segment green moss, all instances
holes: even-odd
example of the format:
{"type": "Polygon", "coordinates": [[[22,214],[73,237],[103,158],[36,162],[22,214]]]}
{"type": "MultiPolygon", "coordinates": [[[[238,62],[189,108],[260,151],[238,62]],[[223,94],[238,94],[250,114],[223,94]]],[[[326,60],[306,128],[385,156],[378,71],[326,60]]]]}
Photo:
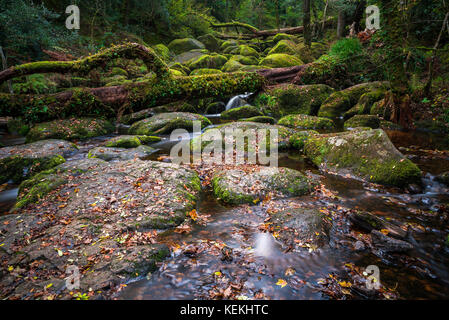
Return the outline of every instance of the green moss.
{"type": "Polygon", "coordinates": [[[111,71],[111,76],[124,76],[122,77],[128,78],[128,73],[127,71],[123,69],[118,67],[114,67],[111,71]]]}
{"type": "Polygon", "coordinates": [[[221,118],[224,120],[238,120],[244,118],[248,118],[258,116],[262,116],[262,113],[256,107],[247,105],[248,106],[244,106],[237,108],[231,109],[226,111],[221,114],[221,118]]]}
{"type": "Polygon", "coordinates": [[[178,54],[192,50],[197,49],[203,49],[205,48],[204,44],[200,42],[197,40],[190,38],[186,38],[182,39],[176,39],[171,42],[168,46],[169,50],[173,52],[177,54],[178,54]]]}
{"type": "Polygon", "coordinates": [[[320,134],[316,131],[310,130],[312,131],[301,131],[296,133],[291,136],[289,141],[292,148],[297,149],[295,150],[303,151],[305,144],[311,136],[311,135],[320,134]]]}
{"type": "Polygon", "coordinates": [[[170,49],[163,44],[156,44],[153,49],[163,60],[168,61],[170,60],[170,49]]]}
{"type": "Polygon", "coordinates": [[[255,57],[251,56],[247,56],[235,55],[236,56],[232,56],[230,60],[234,60],[237,61],[241,64],[249,66],[254,66],[259,64],[259,60],[255,57]]]}
{"type": "Polygon", "coordinates": [[[344,123],[344,127],[346,128],[367,127],[374,129],[376,129],[380,127],[380,120],[377,116],[369,115],[355,115],[355,116],[351,118],[344,123]]]}
{"type": "Polygon", "coordinates": [[[277,43],[282,40],[290,40],[288,41],[298,42],[299,40],[296,36],[283,33],[277,33],[273,38],[273,42],[276,43],[277,43]]]}
{"type": "Polygon", "coordinates": [[[312,85],[302,86],[292,85],[281,85],[268,90],[257,97],[255,103],[265,114],[269,114],[276,117],[291,114],[299,114],[316,115],[321,105],[334,91],[331,87],[324,85],[312,85]]]}
{"type": "Polygon", "coordinates": [[[199,69],[221,69],[225,64],[228,60],[225,56],[221,55],[213,54],[215,55],[204,55],[195,60],[190,63],[189,63],[188,67],[192,70],[199,69]]]}
{"type": "Polygon", "coordinates": [[[373,91],[377,91],[380,89],[385,89],[390,85],[386,82],[381,82],[372,82],[360,84],[332,94],[323,104],[320,108],[318,115],[321,117],[327,117],[332,118],[341,116],[347,111],[351,109],[359,100],[362,95],[368,92],[373,91]]]}
{"type": "Polygon", "coordinates": [[[254,117],[239,119],[239,121],[248,122],[266,123],[271,124],[275,124],[276,122],[276,121],[273,117],[265,116],[254,116],[254,117]]]}
{"type": "Polygon", "coordinates": [[[260,61],[259,65],[264,66],[266,66],[274,68],[279,68],[295,66],[299,66],[305,64],[300,59],[294,56],[286,54],[271,54],[273,55],[269,55],[260,61]]]}
{"type": "Polygon", "coordinates": [[[239,55],[244,56],[250,56],[254,57],[258,59],[259,57],[259,53],[253,48],[247,45],[242,45],[240,46],[239,47],[239,55]]]}
{"type": "Polygon", "coordinates": [[[161,138],[157,137],[149,136],[118,136],[120,137],[113,138],[110,140],[106,142],[105,147],[120,148],[125,148],[127,149],[136,148],[142,145],[161,141],[161,138]]]}
{"type": "Polygon", "coordinates": [[[37,124],[30,130],[27,136],[27,142],[32,142],[40,140],[51,139],[78,140],[101,136],[112,133],[116,128],[107,120],[86,118],[79,119],[71,118],[73,119],[59,120],[37,124]]]}
{"type": "Polygon", "coordinates": [[[288,40],[280,40],[268,53],[268,55],[277,54],[285,54],[294,55],[298,54],[298,49],[295,42],[288,40]]]}
{"type": "Polygon", "coordinates": [[[302,115],[291,115],[284,117],[279,120],[278,124],[296,129],[315,129],[330,130],[335,128],[335,125],[332,120],[325,118],[316,117],[314,116],[302,115]]]}
{"type": "Polygon", "coordinates": [[[328,135],[313,136],[306,142],[304,150],[306,154],[316,165],[326,169],[327,168],[342,170],[349,170],[358,176],[375,183],[403,187],[411,183],[420,183],[421,177],[421,170],[412,162],[399,153],[388,138],[384,131],[378,129],[376,130],[360,130],[347,133],[328,135]]]}
{"type": "Polygon", "coordinates": [[[19,155],[8,157],[0,160],[0,183],[4,183],[11,180],[15,183],[18,183],[34,175],[39,172],[47,170],[65,162],[65,160],[61,155],[56,155],[44,158],[26,158],[19,155]]]}
{"type": "Polygon", "coordinates": [[[225,72],[235,72],[240,70],[243,68],[243,64],[235,60],[231,59],[223,66],[222,71],[225,72]]]}
{"type": "Polygon", "coordinates": [[[212,74],[221,74],[222,72],[221,70],[213,69],[204,68],[202,69],[196,69],[189,74],[192,76],[198,76],[212,74]]]}

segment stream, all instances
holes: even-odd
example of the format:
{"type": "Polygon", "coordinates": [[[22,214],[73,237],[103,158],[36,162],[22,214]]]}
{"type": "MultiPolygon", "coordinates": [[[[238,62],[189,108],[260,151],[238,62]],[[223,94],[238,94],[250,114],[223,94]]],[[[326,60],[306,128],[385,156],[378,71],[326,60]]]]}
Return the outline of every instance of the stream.
{"type": "MultiPolygon", "coordinates": [[[[129,283],[118,294],[117,299],[214,299],[222,288],[234,288],[239,292],[238,299],[256,298],[267,299],[329,299],[318,288],[317,282],[331,274],[342,272],[344,265],[350,263],[363,267],[376,264],[380,270],[380,280],[387,288],[395,288],[402,299],[449,299],[449,248],[443,244],[449,231],[448,223],[441,221],[439,210],[449,203],[449,190],[434,180],[435,175],[449,170],[449,154],[426,152],[438,148],[439,139],[432,134],[412,132],[386,131],[397,148],[418,165],[425,172],[423,189],[413,193],[397,189],[378,187],[355,180],[320,172],[301,155],[293,153],[280,154],[279,166],[307,172],[318,177],[323,186],[338,197],[324,198],[306,196],[278,201],[282,205],[288,206],[289,202],[301,203],[305,207],[334,208],[340,207],[363,210],[382,216],[390,220],[415,226],[413,236],[417,243],[411,255],[417,264],[404,265],[395,261],[384,259],[373,254],[368,250],[362,251],[350,250],[336,241],[316,250],[288,251],[269,233],[263,233],[260,228],[267,216],[265,205],[231,207],[223,205],[214,198],[210,189],[206,189],[197,209],[199,215],[207,217],[207,225],[194,224],[190,233],[181,235],[172,230],[159,233],[158,241],[172,247],[172,254],[160,266],[158,271],[129,283]],[[286,279],[288,284],[284,288],[277,285],[278,279],[286,279]],[[224,259],[223,249],[229,250],[228,259],[224,259]]],[[[0,194],[0,210],[4,215],[14,204],[19,186],[3,185],[0,194]]],[[[106,136],[75,143],[81,148],[66,161],[73,161],[87,157],[88,150],[100,145],[112,136],[106,136]]],[[[169,149],[175,142],[166,137],[162,141],[152,146],[161,150],[148,160],[157,160],[169,155],[169,149]]],[[[2,143],[9,145],[24,143],[17,136],[3,136],[2,143]]]]}

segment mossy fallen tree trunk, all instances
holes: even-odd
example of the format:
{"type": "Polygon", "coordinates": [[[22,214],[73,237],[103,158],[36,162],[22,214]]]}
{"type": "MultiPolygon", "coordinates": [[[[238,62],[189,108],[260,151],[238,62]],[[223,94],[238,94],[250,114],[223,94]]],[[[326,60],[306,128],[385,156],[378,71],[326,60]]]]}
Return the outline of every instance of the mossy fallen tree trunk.
{"type": "Polygon", "coordinates": [[[121,117],[122,114],[134,112],[169,103],[182,100],[206,98],[213,97],[221,98],[247,92],[256,92],[264,89],[266,85],[289,82],[304,84],[338,82],[344,75],[344,69],[340,63],[324,56],[315,62],[307,65],[273,69],[264,69],[253,72],[241,72],[199,76],[177,77],[172,76],[166,64],[149,48],[136,44],[128,44],[121,46],[113,47],[90,57],[76,61],[62,62],[38,62],[9,68],[6,73],[0,73],[0,82],[27,74],[47,72],[58,73],[86,72],[117,57],[138,57],[146,62],[149,69],[154,71],[158,77],[150,80],[117,86],[97,88],[76,88],[63,92],[45,95],[26,95],[0,94],[0,116],[22,117],[29,122],[39,122],[70,117],[89,117],[93,116],[111,118],[121,117]]]}
{"type": "Polygon", "coordinates": [[[0,94],[0,116],[22,117],[31,122],[40,122],[55,119],[66,118],[70,116],[84,117],[89,116],[101,116],[109,118],[113,118],[128,112],[134,112],[160,105],[182,100],[209,97],[223,97],[246,92],[255,92],[263,88],[265,84],[265,78],[257,73],[232,73],[228,74],[183,77],[168,77],[154,80],[111,87],[75,89],[51,95],[20,95],[0,94]]]}
{"type": "MultiPolygon", "coordinates": [[[[216,29],[221,28],[241,28],[249,31],[249,34],[240,35],[239,37],[248,39],[255,38],[266,38],[280,33],[291,34],[300,34],[304,32],[304,26],[293,27],[277,29],[267,30],[261,30],[251,25],[235,21],[230,22],[217,24],[210,22],[211,27],[216,29]]],[[[317,26],[321,25],[328,26],[332,25],[334,22],[334,18],[327,18],[324,22],[320,22],[316,24],[317,26]]],[[[222,38],[235,38],[235,36],[229,35],[221,35],[222,38]]]]}
{"type": "Polygon", "coordinates": [[[154,51],[154,50],[138,43],[131,43],[117,46],[113,46],[96,54],[74,61],[48,61],[34,62],[11,67],[1,72],[0,73],[0,84],[6,81],[17,77],[40,73],[70,73],[84,75],[96,68],[105,66],[110,61],[118,58],[137,59],[141,59],[150,71],[155,72],[158,77],[165,77],[169,76],[169,68],[154,51]]]}

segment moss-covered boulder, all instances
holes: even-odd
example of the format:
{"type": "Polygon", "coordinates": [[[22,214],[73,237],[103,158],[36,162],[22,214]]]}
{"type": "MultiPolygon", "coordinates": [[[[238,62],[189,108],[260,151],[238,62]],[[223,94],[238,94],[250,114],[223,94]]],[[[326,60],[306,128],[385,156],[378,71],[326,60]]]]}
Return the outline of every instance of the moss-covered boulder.
{"type": "Polygon", "coordinates": [[[66,157],[77,150],[77,147],[68,141],[49,139],[23,145],[0,148],[0,183],[4,183],[10,180],[15,183],[18,183],[30,177],[39,172],[47,170],[65,162],[64,156],[66,157]]]}
{"type": "Polygon", "coordinates": [[[186,66],[187,65],[191,62],[201,57],[202,56],[207,55],[210,53],[205,49],[195,49],[197,50],[193,50],[186,52],[184,52],[174,57],[174,65],[178,63],[186,66]]]}
{"type": "Polygon", "coordinates": [[[166,46],[163,44],[158,44],[153,47],[153,48],[158,55],[165,61],[169,61],[170,59],[170,49],[166,46]]]}
{"type": "Polygon", "coordinates": [[[126,148],[124,149],[136,148],[142,145],[150,144],[153,143],[161,141],[161,137],[147,136],[143,136],[121,135],[123,136],[118,136],[113,138],[106,141],[104,145],[105,147],[118,148],[126,148]]]}
{"type": "Polygon", "coordinates": [[[244,65],[237,61],[233,59],[231,59],[226,62],[226,64],[222,67],[222,71],[225,72],[236,72],[241,70],[244,66],[244,65]]]}
{"type": "Polygon", "coordinates": [[[237,169],[222,171],[214,175],[212,182],[215,197],[228,204],[245,204],[243,203],[255,204],[263,200],[269,195],[271,199],[277,199],[308,194],[311,190],[311,185],[308,179],[302,174],[296,170],[285,168],[258,167],[248,170],[243,170],[237,169]]]}
{"type": "Polygon", "coordinates": [[[210,34],[206,34],[199,37],[198,38],[199,41],[204,44],[207,49],[212,52],[217,52],[220,50],[221,44],[223,41],[215,37],[214,35],[210,34]]]}
{"type": "Polygon", "coordinates": [[[244,118],[248,118],[257,116],[261,116],[263,115],[258,108],[257,108],[253,106],[247,105],[240,107],[236,108],[225,111],[221,114],[221,118],[224,120],[238,120],[244,118]]]}
{"type": "Polygon", "coordinates": [[[356,105],[344,114],[344,118],[347,119],[351,118],[355,115],[370,114],[371,109],[374,104],[375,103],[383,99],[386,91],[382,89],[371,91],[363,94],[362,95],[356,105]]]}
{"type": "Polygon", "coordinates": [[[259,64],[259,60],[256,57],[252,56],[248,56],[236,55],[231,57],[231,59],[237,61],[242,64],[245,65],[250,66],[257,65],[259,64]]]}
{"type": "Polygon", "coordinates": [[[343,116],[345,112],[351,109],[359,100],[362,95],[368,92],[372,91],[376,91],[380,89],[387,89],[390,83],[386,82],[383,82],[377,81],[375,82],[363,83],[334,93],[326,100],[320,108],[318,115],[321,117],[327,117],[331,118],[343,116]]]}
{"type": "Polygon", "coordinates": [[[206,117],[197,114],[182,112],[173,112],[171,113],[164,113],[158,114],[150,118],[139,121],[133,124],[128,132],[132,135],[145,135],[150,136],[155,135],[170,134],[173,130],[180,129],[185,129],[191,132],[193,131],[193,121],[201,121],[201,128],[204,128],[212,124],[206,117]]]}
{"type": "Polygon", "coordinates": [[[268,53],[268,55],[277,54],[283,54],[296,55],[298,52],[298,50],[295,42],[288,40],[280,40],[268,53]]]}
{"type": "Polygon", "coordinates": [[[205,68],[201,68],[203,69],[197,69],[193,70],[190,74],[190,76],[197,76],[213,74],[219,74],[224,73],[220,70],[216,69],[205,68]]]}
{"type": "Polygon", "coordinates": [[[311,49],[314,57],[317,59],[328,52],[328,46],[322,43],[316,42],[312,42],[311,45],[311,49]]]}
{"type": "Polygon", "coordinates": [[[404,129],[401,125],[394,123],[393,122],[381,119],[380,122],[380,128],[384,130],[402,130],[404,129]]]}
{"type": "Polygon", "coordinates": [[[221,50],[223,51],[230,47],[231,47],[235,48],[239,46],[239,44],[237,40],[226,40],[228,41],[224,41],[221,45],[221,50]]]}
{"type": "Polygon", "coordinates": [[[171,42],[168,46],[169,50],[171,51],[177,54],[178,54],[189,51],[195,49],[205,49],[205,45],[199,41],[191,38],[186,38],[182,39],[176,39],[171,42]]]}
{"type": "Polygon", "coordinates": [[[228,60],[225,56],[216,54],[211,54],[213,55],[204,55],[193,61],[189,63],[188,67],[192,70],[199,69],[205,69],[203,68],[212,69],[221,69],[225,64],[228,60]]]}
{"type": "Polygon", "coordinates": [[[308,129],[317,130],[330,130],[335,129],[335,125],[333,121],[327,118],[323,118],[319,117],[300,114],[295,115],[289,115],[284,117],[279,120],[278,124],[289,127],[295,129],[310,130],[308,129]]]}
{"type": "Polygon", "coordinates": [[[41,123],[34,125],[28,133],[26,138],[27,142],[31,142],[48,139],[61,139],[71,141],[91,138],[106,135],[111,133],[116,129],[109,121],[101,119],[83,118],[78,119],[76,118],[70,118],[72,119],[56,120],[49,122],[41,123]]]}
{"type": "Polygon", "coordinates": [[[303,151],[305,144],[311,136],[320,134],[316,131],[312,130],[307,130],[309,131],[301,131],[294,134],[290,137],[289,142],[292,149],[297,149],[295,150],[303,151]]]}
{"type": "Polygon", "coordinates": [[[277,239],[281,241],[284,245],[297,250],[314,250],[328,243],[329,239],[329,231],[332,225],[328,218],[318,208],[305,208],[300,204],[290,202],[285,205],[280,204],[280,210],[272,210],[270,222],[272,223],[273,231],[277,233],[277,239]]]}
{"type": "Polygon", "coordinates": [[[239,121],[248,122],[253,122],[262,123],[273,124],[273,126],[276,122],[276,119],[272,118],[274,117],[264,116],[253,116],[255,117],[239,119],[239,121]]]}
{"type": "Polygon", "coordinates": [[[279,68],[295,66],[299,66],[305,64],[300,59],[294,56],[287,54],[271,54],[264,58],[260,61],[259,65],[274,68],[279,68]]]}
{"type": "Polygon", "coordinates": [[[370,110],[369,114],[374,115],[376,115],[382,117],[386,119],[390,118],[391,114],[391,112],[390,108],[387,108],[386,105],[386,100],[385,98],[375,102],[374,102],[370,110]]]}
{"type": "Polygon", "coordinates": [[[308,139],[304,147],[305,153],[314,163],[322,169],[327,170],[336,171],[344,174],[348,173],[371,182],[387,185],[402,187],[412,183],[420,183],[421,179],[421,171],[415,164],[406,158],[397,150],[383,130],[379,129],[365,129],[335,134],[315,135],[308,139]]]}
{"type": "Polygon", "coordinates": [[[289,84],[274,87],[259,95],[256,99],[255,103],[264,113],[273,115],[274,116],[282,116],[290,114],[299,114],[316,115],[321,105],[335,90],[330,87],[322,84],[314,85],[307,85],[301,86],[289,84]]]}
{"type": "Polygon", "coordinates": [[[177,70],[181,72],[182,72],[182,74],[186,75],[186,76],[190,74],[191,70],[185,65],[178,62],[171,65],[170,68],[172,70],[177,70]]]}
{"type": "Polygon", "coordinates": [[[290,136],[294,134],[295,130],[279,125],[272,125],[264,123],[239,121],[225,124],[205,131],[201,136],[194,138],[191,142],[191,149],[194,151],[201,151],[205,148],[214,146],[215,137],[219,136],[222,142],[222,147],[225,147],[225,139],[230,143],[234,142],[238,139],[241,139],[245,135],[255,140],[249,143],[245,140],[244,143],[245,151],[256,151],[257,147],[261,147],[264,142],[267,151],[270,149],[270,130],[275,130],[277,133],[277,139],[273,142],[277,144],[279,150],[285,150],[290,147],[289,142],[290,136]],[[267,134],[266,140],[263,140],[262,135],[257,135],[257,130],[266,130],[267,134]],[[226,131],[231,132],[229,136],[225,135],[226,131]],[[236,130],[241,130],[240,132],[236,130]]]}
{"type": "Polygon", "coordinates": [[[254,57],[258,59],[259,57],[259,53],[253,48],[247,45],[242,45],[240,46],[239,47],[239,55],[244,56],[250,56],[254,57]]]}
{"type": "Polygon", "coordinates": [[[277,43],[282,40],[287,40],[292,41],[296,43],[300,41],[299,40],[296,36],[283,33],[277,33],[273,38],[273,42],[276,43],[277,43]]]}
{"type": "Polygon", "coordinates": [[[214,114],[219,114],[226,110],[226,105],[225,103],[220,101],[216,101],[216,102],[211,103],[207,106],[205,110],[205,114],[211,115],[214,114]]]}
{"type": "Polygon", "coordinates": [[[96,158],[101,159],[105,161],[109,161],[118,160],[122,161],[135,159],[139,159],[143,160],[157,151],[158,150],[148,146],[140,145],[139,147],[135,148],[128,149],[124,148],[108,147],[97,147],[89,151],[88,156],[89,159],[96,158]]]}
{"type": "Polygon", "coordinates": [[[344,124],[344,126],[347,130],[347,128],[368,127],[374,129],[378,129],[380,126],[380,120],[377,116],[369,115],[357,115],[347,120],[344,124]]]}

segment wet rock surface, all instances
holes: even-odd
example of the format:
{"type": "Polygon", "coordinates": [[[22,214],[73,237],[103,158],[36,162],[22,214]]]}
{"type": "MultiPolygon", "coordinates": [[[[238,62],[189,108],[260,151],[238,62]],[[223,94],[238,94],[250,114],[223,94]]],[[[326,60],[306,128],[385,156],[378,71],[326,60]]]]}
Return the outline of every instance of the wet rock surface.
{"type": "Polygon", "coordinates": [[[103,147],[98,147],[93,149],[89,151],[88,158],[96,158],[101,159],[107,161],[120,160],[120,161],[136,159],[140,159],[142,160],[146,158],[158,150],[148,146],[142,146],[142,145],[136,148],[127,149],[123,148],[103,147]]]}
{"type": "Polygon", "coordinates": [[[204,128],[212,124],[208,119],[203,116],[196,114],[180,112],[175,112],[171,113],[164,113],[156,115],[150,118],[139,121],[133,124],[129,130],[130,135],[145,135],[150,136],[155,135],[170,134],[173,130],[180,129],[184,129],[193,132],[193,121],[201,121],[201,128],[204,128]]]}
{"type": "Polygon", "coordinates": [[[94,290],[96,294],[105,289],[111,289],[129,279],[143,275],[156,269],[156,263],[169,254],[168,248],[164,245],[155,243],[156,229],[174,227],[182,223],[186,218],[186,212],[192,209],[198,198],[201,187],[196,173],[173,165],[147,161],[131,161],[108,164],[89,160],[72,165],[66,182],[52,191],[41,201],[24,207],[18,215],[1,216],[0,235],[0,261],[3,271],[0,283],[1,295],[5,297],[37,298],[32,291],[40,292],[44,289],[52,287],[52,293],[64,289],[65,269],[72,264],[78,266],[82,277],[81,286],[83,291],[94,290]],[[82,174],[73,168],[88,170],[82,174]],[[37,276],[38,281],[29,281],[32,276],[37,276]]]}
{"type": "Polygon", "coordinates": [[[311,183],[304,175],[297,171],[286,168],[280,168],[257,167],[245,170],[228,170],[215,174],[212,181],[215,196],[228,204],[257,203],[268,197],[276,199],[307,194],[311,189],[311,183]]]}

